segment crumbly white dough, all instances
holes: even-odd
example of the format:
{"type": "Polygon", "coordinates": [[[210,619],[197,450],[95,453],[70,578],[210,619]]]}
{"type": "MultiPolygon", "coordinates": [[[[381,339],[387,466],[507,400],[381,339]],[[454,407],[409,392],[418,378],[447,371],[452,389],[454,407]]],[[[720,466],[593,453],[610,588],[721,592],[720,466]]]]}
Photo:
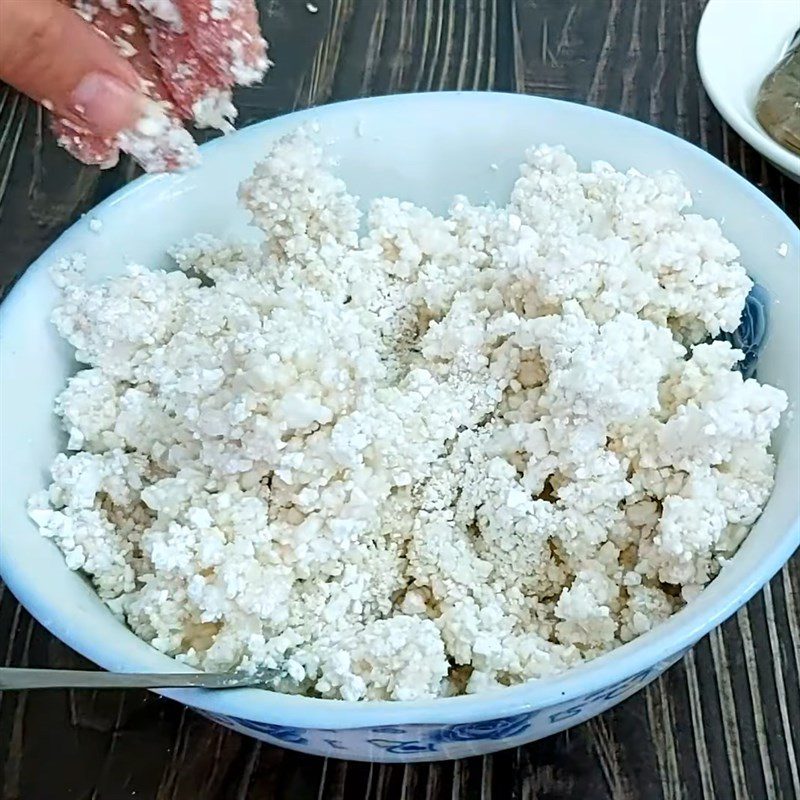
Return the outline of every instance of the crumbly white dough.
{"type": "MultiPolygon", "coordinates": [[[[171,25],[175,30],[179,32],[183,30],[183,19],[177,6],[173,0],[136,0],[142,9],[151,14],[156,18],[171,25]]],[[[119,0],[113,0],[115,3],[119,0]]]]}
{"type": "Polygon", "coordinates": [[[178,120],[168,115],[164,104],[154,101],[148,101],[146,111],[133,128],[124,130],[117,134],[116,141],[118,147],[128,153],[148,172],[183,171],[199,163],[200,158],[198,147],[191,135],[178,120]]]}
{"type": "Polygon", "coordinates": [[[232,101],[232,95],[230,91],[213,88],[206,91],[192,106],[192,111],[195,125],[200,128],[214,128],[226,133],[234,131],[233,121],[237,118],[238,111],[232,101]]]}
{"type": "Polygon", "coordinates": [[[732,370],[741,353],[711,337],[736,327],[751,283],[716,223],[688,213],[690,197],[676,176],[620,173],[600,162],[584,173],[563,149],[532,147],[506,208],[480,207],[458,197],[444,218],[391,197],[372,202],[365,219],[309,134],[302,132],[278,142],[239,192],[264,236],[261,245],[225,243],[203,235],[176,247],[174,273],[132,265],[125,275],[91,287],[80,282],[81,259],[65,262],[56,276],[64,296],[52,319],[88,368],[74,375],[56,403],[72,453],[56,458],[51,487],[30,500],[31,517],[64,551],[69,567],[88,573],[102,598],[143,638],[177,659],[210,670],[280,668],[277,688],[333,698],[402,700],[484,690],[556,673],[644,633],[698,593],[735,551],[767,500],[774,477],[769,438],[788,402],[784,393],[732,370]]]}
{"type": "Polygon", "coordinates": [[[212,20],[221,20],[229,18],[234,0],[211,0],[211,8],[210,15],[212,20]]]}

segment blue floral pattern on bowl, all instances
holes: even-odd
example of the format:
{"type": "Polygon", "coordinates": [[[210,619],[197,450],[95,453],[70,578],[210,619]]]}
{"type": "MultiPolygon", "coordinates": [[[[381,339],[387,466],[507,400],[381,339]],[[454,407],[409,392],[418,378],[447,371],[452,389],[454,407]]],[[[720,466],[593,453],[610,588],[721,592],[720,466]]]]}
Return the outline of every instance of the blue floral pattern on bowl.
{"type": "Polygon", "coordinates": [[[368,744],[385,752],[391,754],[404,756],[417,755],[424,753],[437,753],[436,743],[410,739],[399,740],[394,739],[370,738],[366,740],[368,744]]]}
{"type": "Polygon", "coordinates": [[[768,324],[768,311],[770,299],[766,290],[758,284],[754,284],[746,299],[739,326],[731,333],[723,333],[717,338],[731,343],[734,347],[743,351],[745,357],[737,366],[745,379],[754,377],[760,352],[766,339],[768,324]]]}
{"type": "Polygon", "coordinates": [[[237,718],[230,718],[236,720],[240,724],[247,723],[247,726],[285,743],[302,745],[308,743],[306,736],[306,729],[258,722],[254,721],[241,720],[237,718]]]}
{"type": "Polygon", "coordinates": [[[434,733],[433,737],[436,742],[455,742],[485,740],[499,740],[518,735],[529,728],[535,712],[530,712],[509,717],[472,723],[457,724],[444,727],[434,733]]]}

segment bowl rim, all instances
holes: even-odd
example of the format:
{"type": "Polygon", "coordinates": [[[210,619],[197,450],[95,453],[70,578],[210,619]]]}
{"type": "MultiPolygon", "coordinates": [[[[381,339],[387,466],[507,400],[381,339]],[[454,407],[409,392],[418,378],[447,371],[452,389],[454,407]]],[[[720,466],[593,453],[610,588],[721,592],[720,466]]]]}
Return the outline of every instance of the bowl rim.
{"type": "MultiPolygon", "coordinates": [[[[779,144],[766,133],[755,120],[751,121],[740,113],[735,101],[741,92],[729,91],[729,85],[715,80],[713,65],[716,61],[719,48],[716,42],[718,38],[716,27],[721,15],[734,14],[745,17],[753,10],[763,13],[763,0],[750,0],[747,4],[741,0],[710,0],[704,10],[697,30],[695,50],[701,81],[712,102],[728,124],[749,144],[765,157],[796,180],[800,180],[800,157],[779,144]]],[[[772,8],[789,9],[790,3],[773,3],[772,8]]],[[[800,24],[800,13],[796,13],[795,27],[800,24]]]]}
{"type": "MultiPolygon", "coordinates": [[[[650,631],[608,653],[556,675],[484,693],[411,701],[346,701],[299,696],[258,689],[230,689],[223,693],[199,689],[160,690],[156,693],[210,713],[306,729],[337,730],[408,724],[445,725],[508,717],[566,703],[639,676],[642,683],[654,677],[713,628],[728,618],[778,572],[800,543],[800,499],[792,522],[775,547],[748,572],[747,580],[705,603],[708,591],[650,631]]],[[[537,105],[569,109],[569,113],[608,121],[644,132],[662,146],[686,150],[705,161],[731,183],[731,190],[747,194],[792,231],[793,246],[800,250],[800,231],[783,211],[754,186],[722,162],[686,140],[648,124],[616,113],[563,100],[500,92],[458,91],[387,95],[350,100],[293,112],[250,125],[234,134],[201,145],[205,153],[229,143],[237,137],[257,136],[276,121],[298,123],[319,121],[328,114],[341,112],[342,107],[361,108],[367,105],[474,102],[527,104],[533,111],[537,105]]],[[[73,626],[64,630],[48,616],[48,606],[38,601],[32,587],[18,580],[13,565],[0,554],[0,577],[32,615],[55,636],[99,666],[119,669],[104,642],[97,642],[89,630],[73,626]]],[[[78,220],[47,248],[21,276],[0,306],[0,331],[8,308],[22,296],[27,277],[52,262],[51,249],[69,242],[82,224],[78,220]]],[[[103,211],[171,176],[145,175],[121,188],[87,214],[103,211]]],[[[147,671],[149,660],[161,659],[175,671],[191,670],[152,648],[152,656],[130,664],[130,671],[147,671]]]]}

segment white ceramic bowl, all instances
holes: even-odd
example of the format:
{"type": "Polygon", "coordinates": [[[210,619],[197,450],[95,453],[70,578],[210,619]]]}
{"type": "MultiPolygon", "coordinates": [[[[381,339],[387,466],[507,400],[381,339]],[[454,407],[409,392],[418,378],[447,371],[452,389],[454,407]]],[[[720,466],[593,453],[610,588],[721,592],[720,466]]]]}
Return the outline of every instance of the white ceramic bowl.
{"type": "Polygon", "coordinates": [[[709,0],[699,25],[697,39],[697,58],[702,81],[713,103],[728,123],[752,146],[792,178],[800,181],[800,157],[780,145],[765,132],[755,117],[755,103],[758,90],[763,80],[781,58],[789,42],[800,26],[800,4],[795,0],[709,0]]]}
{"type": "MultiPolygon", "coordinates": [[[[236,186],[263,153],[266,143],[304,121],[317,121],[340,162],[339,172],[364,200],[380,194],[400,195],[443,211],[454,192],[463,192],[475,200],[505,200],[526,147],[536,142],[563,143],[586,167],[592,159],[606,159],[618,168],[636,167],[647,172],[671,167],[681,173],[696,196],[698,211],[721,219],[727,235],[738,244],[751,274],[775,297],[770,309],[770,332],[759,363],[760,378],[785,388],[795,408],[800,396],[800,337],[798,327],[800,232],[763,194],[706,153],[664,132],[623,117],[569,103],[516,95],[457,93],[358,100],[291,115],[254,126],[203,147],[203,166],[185,175],[141,178],[111,198],[59,239],[26,273],[0,308],[0,467],[2,482],[0,569],[4,580],[35,617],[62,640],[104,668],[122,671],[165,671],[182,668],[143,642],[108,612],[82,577],[68,570],[55,545],[41,538],[25,513],[26,496],[46,484],[48,464],[65,443],[52,412],[53,400],[77,365],[47,320],[57,296],[46,271],[57,258],[77,250],[87,253],[91,279],[118,272],[128,257],[152,265],[165,264],[165,247],[198,231],[221,233],[244,228],[245,215],[236,208],[236,186]],[[92,217],[103,222],[99,234],[89,227],[92,217]]],[[[306,752],[356,759],[392,761],[455,758],[514,746],[557,732],[607,709],[656,677],[708,631],[733,613],[779,569],[798,544],[798,416],[788,417],[774,439],[779,464],[774,492],[760,520],[734,559],[699,598],[655,630],[605,656],[560,676],[486,694],[420,702],[356,703],[296,697],[255,690],[162,692],[241,732],[306,752]]]]}

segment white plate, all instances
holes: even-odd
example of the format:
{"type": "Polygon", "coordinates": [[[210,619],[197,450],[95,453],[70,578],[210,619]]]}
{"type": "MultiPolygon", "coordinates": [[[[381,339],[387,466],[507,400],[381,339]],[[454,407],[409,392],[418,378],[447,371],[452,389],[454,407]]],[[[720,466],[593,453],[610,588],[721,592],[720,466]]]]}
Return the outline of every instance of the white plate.
{"type": "Polygon", "coordinates": [[[755,99],[762,81],[779,60],[792,37],[800,26],[800,2],[796,0],[709,0],[699,27],[697,39],[697,58],[702,81],[714,105],[736,132],[765,157],[791,177],[800,182],[800,158],[773,140],[760,125],[755,116],[755,99]]]}

